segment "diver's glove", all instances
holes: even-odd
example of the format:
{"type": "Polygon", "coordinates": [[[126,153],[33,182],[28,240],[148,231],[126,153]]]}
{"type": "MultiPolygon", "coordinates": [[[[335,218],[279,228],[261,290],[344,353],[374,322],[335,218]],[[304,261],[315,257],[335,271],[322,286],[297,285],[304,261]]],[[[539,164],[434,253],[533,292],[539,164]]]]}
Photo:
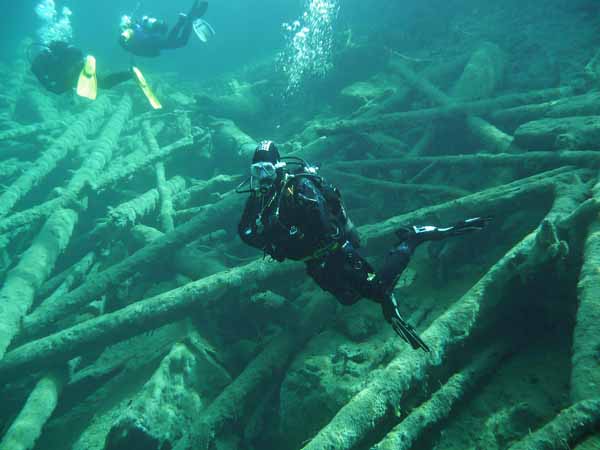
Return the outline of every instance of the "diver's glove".
{"type": "Polygon", "coordinates": [[[427,345],[418,335],[413,327],[403,319],[398,310],[397,302],[394,295],[390,294],[382,303],[382,308],[385,319],[391,324],[395,332],[415,350],[420,348],[429,353],[430,349],[427,345]]]}
{"type": "Polygon", "coordinates": [[[483,230],[492,219],[489,217],[476,217],[463,220],[450,227],[420,226],[403,227],[395,231],[396,235],[401,242],[408,242],[417,245],[425,241],[440,240],[449,237],[462,235],[470,232],[483,230]]]}

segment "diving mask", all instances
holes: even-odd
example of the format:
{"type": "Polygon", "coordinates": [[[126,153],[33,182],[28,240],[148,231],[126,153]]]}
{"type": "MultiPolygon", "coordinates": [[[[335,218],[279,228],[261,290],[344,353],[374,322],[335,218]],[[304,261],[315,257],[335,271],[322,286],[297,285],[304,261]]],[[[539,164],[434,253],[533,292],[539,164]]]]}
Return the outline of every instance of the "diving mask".
{"type": "Polygon", "coordinates": [[[270,162],[262,161],[264,162],[257,162],[251,165],[250,170],[251,175],[250,180],[251,189],[255,191],[267,192],[273,185],[277,177],[277,169],[284,166],[284,163],[280,163],[274,164],[270,162]]]}

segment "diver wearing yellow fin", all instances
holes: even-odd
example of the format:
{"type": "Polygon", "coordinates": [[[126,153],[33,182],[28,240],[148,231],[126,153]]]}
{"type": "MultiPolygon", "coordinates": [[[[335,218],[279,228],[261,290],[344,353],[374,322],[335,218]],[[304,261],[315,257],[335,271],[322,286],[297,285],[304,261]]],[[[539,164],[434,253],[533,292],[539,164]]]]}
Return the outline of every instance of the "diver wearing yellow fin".
{"type": "Polygon", "coordinates": [[[97,98],[98,83],[96,73],[96,60],[94,56],[88,55],[85,59],[84,66],[80,73],[76,91],[79,96],[93,100],[97,98]]]}
{"type": "Polygon", "coordinates": [[[109,89],[134,78],[144,94],[154,109],[160,109],[161,105],[151,90],[139,69],[133,67],[131,71],[121,71],[100,76],[97,72],[96,59],[90,55],[84,57],[82,51],[66,42],[60,41],[55,41],[46,46],[42,47],[33,60],[31,66],[32,71],[40,82],[49,91],[60,95],[75,88],[77,95],[93,100],[97,98],[98,89],[109,89]]]}
{"type": "Polygon", "coordinates": [[[161,104],[149,86],[140,70],[134,66],[132,69],[133,73],[140,88],[153,108],[156,109],[163,109],[161,104]]]}

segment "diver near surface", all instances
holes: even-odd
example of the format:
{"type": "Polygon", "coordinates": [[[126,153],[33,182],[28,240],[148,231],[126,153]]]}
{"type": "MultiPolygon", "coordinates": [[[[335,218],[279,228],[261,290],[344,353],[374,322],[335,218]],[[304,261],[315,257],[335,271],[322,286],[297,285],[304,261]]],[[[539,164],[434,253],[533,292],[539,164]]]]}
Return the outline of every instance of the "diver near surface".
{"type": "Polygon", "coordinates": [[[146,16],[138,20],[126,15],[121,18],[121,34],[119,40],[121,47],[134,55],[144,57],[158,57],[162,50],[175,49],[185,47],[188,43],[192,31],[196,31],[200,39],[205,41],[209,34],[214,34],[212,27],[200,19],[206,13],[208,6],[208,1],[196,0],[188,14],[180,14],[177,23],[169,30],[165,21],[146,16]]]}
{"type": "Polygon", "coordinates": [[[130,70],[98,75],[96,71],[96,59],[90,55],[85,56],[81,50],[64,41],[54,41],[43,47],[31,62],[31,70],[39,81],[48,91],[58,94],[62,94],[74,89],[79,96],[93,100],[97,98],[98,89],[111,89],[120,84],[132,79],[136,81],[144,94],[154,109],[158,109],[162,107],[152,92],[140,70],[134,66],[130,70]]]}
{"type": "MultiPolygon", "coordinates": [[[[48,91],[58,94],[62,94],[78,87],[81,77],[95,72],[95,62],[92,62],[91,56],[85,56],[81,50],[66,42],[60,41],[54,41],[43,47],[31,62],[31,70],[39,81],[48,91]]],[[[122,71],[101,76],[89,75],[89,78],[96,77],[98,89],[110,89],[133,78],[131,71],[122,71]]]]}
{"type": "Polygon", "coordinates": [[[251,164],[250,189],[243,191],[238,187],[237,191],[250,193],[238,226],[239,237],[247,244],[261,250],[279,262],[287,258],[304,262],[308,273],[320,287],[334,295],[341,304],[351,305],[364,297],[380,303],[385,318],[392,326],[395,332],[415,349],[430,350],[426,343],[419,337],[412,326],[401,317],[396,300],[392,291],[418,245],[427,241],[439,240],[483,229],[491,219],[478,217],[464,220],[450,227],[440,228],[432,226],[412,226],[395,231],[399,241],[392,247],[382,268],[377,272],[357,251],[360,245],[358,234],[347,215],[339,190],[317,174],[317,169],[294,157],[281,157],[276,146],[270,141],[262,141],[256,149],[251,164]]]}

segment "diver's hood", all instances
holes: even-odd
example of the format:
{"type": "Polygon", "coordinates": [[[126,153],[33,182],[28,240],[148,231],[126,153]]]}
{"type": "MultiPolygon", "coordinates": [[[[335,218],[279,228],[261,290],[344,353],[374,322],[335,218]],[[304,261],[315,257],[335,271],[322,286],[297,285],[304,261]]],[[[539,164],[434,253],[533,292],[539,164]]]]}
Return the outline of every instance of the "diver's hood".
{"type": "Polygon", "coordinates": [[[194,20],[193,24],[193,28],[196,35],[200,40],[204,43],[208,42],[215,34],[213,27],[203,19],[199,18],[194,20]]]}

